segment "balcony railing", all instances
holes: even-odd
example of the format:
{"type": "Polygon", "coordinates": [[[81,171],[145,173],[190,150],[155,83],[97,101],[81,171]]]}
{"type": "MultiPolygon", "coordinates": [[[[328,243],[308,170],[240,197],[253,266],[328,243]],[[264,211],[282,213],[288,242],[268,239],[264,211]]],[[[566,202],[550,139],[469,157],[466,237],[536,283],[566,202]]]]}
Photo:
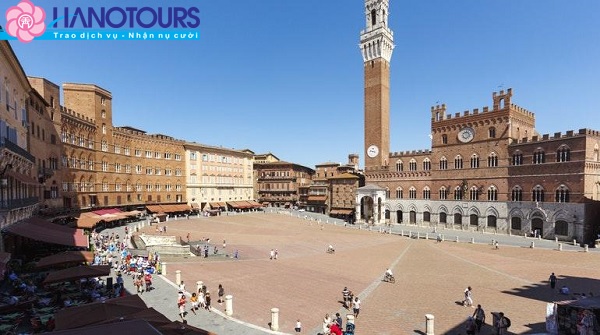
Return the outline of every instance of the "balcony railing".
{"type": "Polygon", "coordinates": [[[6,138],[4,138],[0,140],[0,149],[6,148],[8,150],[32,162],[33,163],[35,163],[35,159],[33,155],[31,154],[26,150],[20,147],[16,144],[12,142],[6,138]]]}
{"type": "Polygon", "coordinates": [[[39,198],[37,197],[31,197],[33,198],[15,199],[0,199],[0,209],[5,210],[10,210],[31,206],[39,203],[39,198]]]}

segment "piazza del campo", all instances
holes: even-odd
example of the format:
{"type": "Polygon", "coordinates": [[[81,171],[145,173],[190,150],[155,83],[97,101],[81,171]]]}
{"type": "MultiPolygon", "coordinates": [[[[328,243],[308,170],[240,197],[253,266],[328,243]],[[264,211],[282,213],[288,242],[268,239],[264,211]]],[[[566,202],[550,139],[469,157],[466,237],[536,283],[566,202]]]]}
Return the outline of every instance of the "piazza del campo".
{"type": "Polygon", "coordinates": [[[136,334],[325,334],[339,312],[344,334],[465,334],[479,303],[486,312],[481,334],[497,334],[501,311],[512,321],[500,334],[600,334],[599,261],[600,229],[600,131],[586,128],[543,134],[537,133],[534,113],[516,104],[518,89],[491,91],[491,106],[451,114],[444,103],[430,107],[431,149],[394,152],[390,140],[390,71],[395,37],[388,25],[390,0],[364,0],[365,25],[359,36],[364,70],[364,145],[361,154],[350,153],[346,164],[326,162],[310,167],[278,159],[275,153],[261,153],[187,141],[168,134],[151,134],[132,126],[113,126],[112,92],[95,84],[67,83],[60,86],[47,79],[28,75],[8,41],[0,41],[0,131],[0,264],[3,298],[0,307],[0,334],[52,331],[61,334],[97,334],[115,331],[136,334]],[[123,295],[138,296],[144,316],[118,309],[90,316],[96,303],[121,299],[123,295]],[[213,295],[211,311],[178,308],[178,298],[202,291],[202,296],[213,295]],[[152,268],[152,289],[144,291],[136,283],[136,269],[124,260],[136,259],[152,268]],[[71,267],[80,269],[99,268],[106,273],[90,275],[75,274],[62,281],[50,276],[71,267]],[[52,255],[76,258],[58,261],[53,268],[39,265],[52,255]],[[346,286],[360,303],[345,302],[342,292],[346,286]],[[383,281],[386,268],[393,272],[394,282],[383,281]],[[472,287],[472,302],[465,298],[465,288],[472,287]],[[555,272],[557,287],[548,281],[555,272]],[[324,323],[327,314],[335,318],[324,323]]]}

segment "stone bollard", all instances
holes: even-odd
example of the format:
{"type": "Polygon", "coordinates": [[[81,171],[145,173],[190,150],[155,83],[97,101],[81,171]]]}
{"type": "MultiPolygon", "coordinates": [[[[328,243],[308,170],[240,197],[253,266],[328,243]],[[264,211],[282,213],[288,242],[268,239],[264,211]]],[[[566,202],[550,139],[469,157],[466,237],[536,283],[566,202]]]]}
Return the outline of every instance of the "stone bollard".
{"type": "Polygon", "coordinates": [[[558,246],[558,250],[561,251],[563,250],[563,246],[562,243],[559,243],[558,246]]]}
{"type": "Polygon", "coordinates": [[[588,252],[589,251],[588,244],[584,244],[584,252],[588,252]]]}
{"type": "Polygon", "coordinates": [[[203,281],[197,281],[196,284],[197,284],[196,288],[196,292],[202,291],[201,290],[203,286],[203,281]]]}
{"type": "Polygon", "coordinates": [[[445,237],[442,233],[441,238],[442,243],[444,240],[445,242],[445,237]]]}
{"type": "Polygon", "coordinates": [[[181,283],[181,272],[180,270],[176,270],[175,272],[176,274],[175,281],[176,285],[180,285],[181,283]]]}
{"type": "Polygon", "coordinates": [[[425,236],[425,240],[428,240],[429,238],[428,233],[426,233],[425,236]]]}
{"type": "Polygon", "coordinates": [[[526,238],[527,238],[527,233],[524,233],[523,237],[526,238]]]}
{"type": "Polygon", "coordinates": [[[426,335],[434,335],[434,315],[431,314],[427,314],[425,315],[426,319],[426,335]]]}
{"type": "Polygon", "coordinates": [[[531,249],[535,248],[535,243],[536,242],[532,241],[530,247],[531,248],[533,248],[531,249]]]}
{"type": "Polygon", "coordinates": [[[538,240],[542,240],[542,236],[540,234],[538,237],[538,240]]]}
{"type": "Polygon", "coordinates": [[[469,243],[474,244],[475,242],[475,241],[473,237],[471,238],[471,242],[469,243]]]}
{"type": "Polygon", "coordinates": [[[555,237],[555,242],[558,243],[558,237],[555,237]]]}
{"type": "Polygon", "coordinates": [[[279,310],[278,308],[272,308],[271,311],[271,324],[270,326],[271,330],[276,331],[280,330],[279,329],[278,321],[279,315],[278,316],[279,310]]]}
{"type": "Polygon", "coordinates": [[[233,314],[232,301],[232,295],[226,295],[225,298],[225,311],[226,315],[230,316],[233,314]]]}
{"type": "Polygon", "coordinates": [[[404,232],[405,231],[401,230],[401,236],[404,236],[404,232]]]}
{"type": "Polygon", "coordinates": [[[577,246],[577,242],[575,238],[573,241],[573,245],[576,246],[577,246]]]}
{"type": "Polygon", "coordinates": [[[417,232],[417,239],[420,239],[420,232],[417,232]]]}
{"type": "Polygon", "coordinates": [[[167,275],[167,263],[165,262],[161,262],[161,274],[163,275],[167,275]]]}
{"type": "Polygon", "coordinates": [[[459,237],[457,236],[456,235],[455,242],[459,242],[459,237]]]}

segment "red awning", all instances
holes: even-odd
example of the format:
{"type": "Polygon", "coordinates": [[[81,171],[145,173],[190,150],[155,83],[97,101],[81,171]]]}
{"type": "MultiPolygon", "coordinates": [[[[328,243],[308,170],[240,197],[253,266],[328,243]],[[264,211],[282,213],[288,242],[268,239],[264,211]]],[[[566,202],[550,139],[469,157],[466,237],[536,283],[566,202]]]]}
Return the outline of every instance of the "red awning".
{"type": "Polygon", "coordinates": [[[122,211],[118,209],[114,208],[110,209],[103,209],[95,211],[92,212],[96,214],[98,215],[111,214],[121,213],[122,211]]]}
{"type": "Polygon", "coordinates": [[[7,232],[34,240],[49,243],[69,246],[89,248],[89,240],[88,235],[84,235],[84,231],[80,229],[71,228],[55,224],[37,217],[32,217],[8,226],[4,228],[7,232]]]}

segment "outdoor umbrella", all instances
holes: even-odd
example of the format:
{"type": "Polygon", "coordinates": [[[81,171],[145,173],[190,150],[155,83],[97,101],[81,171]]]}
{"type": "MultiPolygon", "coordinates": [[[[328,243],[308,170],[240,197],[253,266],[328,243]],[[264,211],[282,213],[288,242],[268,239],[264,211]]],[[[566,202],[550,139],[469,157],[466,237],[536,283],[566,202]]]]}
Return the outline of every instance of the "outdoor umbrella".
{"type": "Polygon", "coordinates": [[[87,251],[67,251],[65,252],[56,254],[45,257],[39,260],[36,265],[36,268],[43,268],[58,265],[68,264],[73,263],[84,263],[82,262],[90,263],[94,260],[94,256],[93,252],[87,251]]]}
{"type": "Polygon", "coordinates": [[[110,273],[110,267],[107,265],[102,265],[100,266],[81,266],[73,267],[53,272],[48,275],[43,282],[43,284],[47,284],[75,280],[83,278],[87,278],[108,276],[110,273]]]}

